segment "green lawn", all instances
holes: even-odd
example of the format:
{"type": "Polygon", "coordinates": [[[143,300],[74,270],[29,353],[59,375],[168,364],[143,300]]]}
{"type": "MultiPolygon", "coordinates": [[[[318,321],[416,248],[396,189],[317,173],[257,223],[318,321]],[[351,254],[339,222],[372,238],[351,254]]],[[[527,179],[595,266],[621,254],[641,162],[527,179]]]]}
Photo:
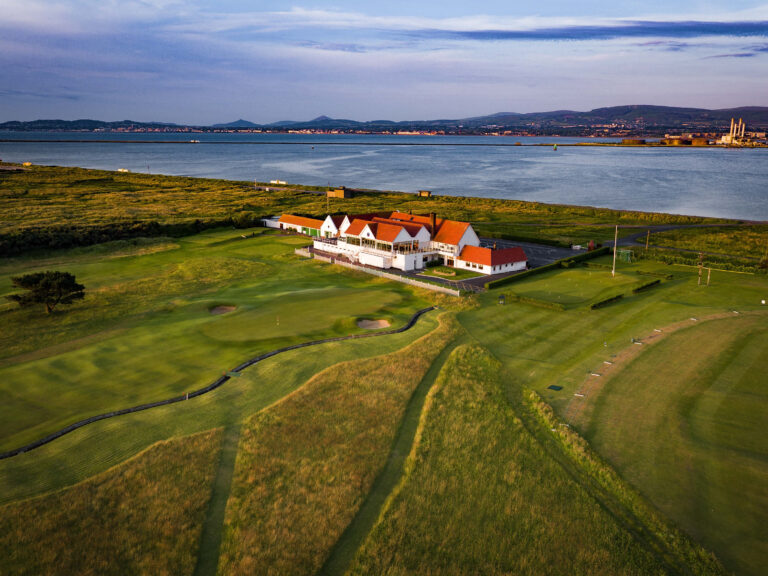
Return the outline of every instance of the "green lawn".
{"type": "MultiPolygon", "coordinates": [[[[355,323],[359,317],[386,319],[398,327],[417,309],[438,301],[462,326],[468,343],[448,359],[422,415],[414,452],[375,529],[340,541],[364,542],[353,573],[376,573],[388,566],[403,573],[541,572],[655,574],[686,560],[680,540],[647,538],[645,508],[625,508],[616,494],[596,489],[589,476],[530,414],[527,391],[535,390],[565,419],[578,401],[593,402],[589,425],[581,428],[603,456],[673,523],[717,553],[729,569],[748,573],[768,561],[768,550],[755,540],[767,518],[764,463],[768,451],[759,426],[765,423],[766,395],[753,384],[764,380],[768,310],[759,303],[768,293],[766,276],[713,272],[710,287],[698,286],[696,269],[647,261],[620,265],[615,279],[602,267],[577,267],[545,273],[507,286],[518,295],[566,305],[562,312],[516,302],[498,305],[498,290],[457,300],[296,256],[292,251],[307,239],[256,230],[221,229],[183,238],[124,241],[0,260],[0,296],[12,292],[10,276],[45,269],[72,271],[87,288],[87,299],[49,316],[41,309],[19,310],[9,303],[0,304],[0,449],[13,448],[85,416],[196,389],[259,352],[311,339],[362,332],[355,323]],[[706,322],[642,350],[637,360],[585,400],[574,396],[589,375],[658,328],[727,313],[734,320],[706,322]],[[588,304],[618,293],[626,297],[606,309],[588,310],[588,304]],[[632,288],[656,277],[666,277],[660,285],[635,296],[632,288]],[[233,307],[227,314],[210,314],[216,306],[233,307]]],[[[314,470],[308,457],[332,453],[322,438],[335,429],[311,429],[324,403],[311,401],[312,388],[301,389],[315,375],[349,360],[361,361],[366,377],[378,374],[371,390],[397,376],[394,363],[367,367],[366,359],[400,351],[436,329],[438,313],[429,313],[409,332],[291,351],[254,366],[212,393],[187,402],[92,424],[32,452],[0,462],[0,504],[21,505],[25,499],[81,484],[158,442],[224,427],[233,441],[244,422],[277,447],[268,457],[277,459],[297,447],[297,467],[280,468],[270,480],[292,495],[294,470],[314,470]],[[304,431],[292,446],[267,415],[278,413],[304,431]]],[[[366,378],[358,375],[345,387],[331,378],[322,389],[332,427],[349,427],[362,412],[365,393],[348,398],[366,378]]],[[[366,532],[372,524],[346,513],[361,506],[371,485],[375,498],[387,499],[369,475],[332,534],[337,535],[345,522],[366,532]]],[[[371,471],[380,470],[388,448],[390,459],[402,458],[402,446],[391,438],[399,416],[389,420],[371,471]]],[[[248,498],[252,480],[241,450],[237,494],[248,498]]],[[[302,491],[298,497],[280,502],[298,515],[313,501],[302,491]]],[[[699,574],[718,570],[697,556],[688,567],[699,574]]],[[[314,483],[333,482],[333,467],[320,467],[314,483]]],[[[215,554],[216,537],[205,537],[206,555],[215,554]]],[[[213,498],[220,508],[229,496],[226,486],[213,498]]],[[[260,513],[251,511],[242,518],[258,525],[260,513]]],[[[433,359],[438,349],[418,356],[433,359]]],[[[461,198],[454,208],[472,204],[461,198]]],[[[385,486],[396,484],[392,471],[385,486]]]]}
{"type": "Polygon", "coordinates": [[[479,277],[485,275],[467,270],[443,266],[437,266],[428,268],[419,275],[423,276],[440,278],[448,280],[460,280],[479,277]]]}
{"type": "MultiPolygon", "coordinates": [[[[398,327],[427,301],[410,287],[298,258],[292,252],[301,239],[268,234],[241,240],[239,232],[225,230],[178,241],[179,248],[107,259],[105,249],[75,250],[70,264],[67,253],[60,254],[57,268],[72,271],[88,289],[86,300],[49,317],[41,310],[19,310],[8,306],[0,315],[6,329],[0,337],[5,355],[0,368],[0,391],[5,399],[0,408],[0,448],[9,449],[35,439],[89,415],[167,397],[204,386],[244,360],[270,349],[306,340],[362,332],[354,323],[358,316],[385,318],[398,327]],[[212,315],[208,309],[220,303],[237,306],[230,314],[212,315]]],[[[188,434],[239,421],[295,389],[319,369],[349,358],[364,357],[399,348],[433,328],[435,321],[427,317],[408,333],[356,342],[326,344],[322,348],[294,351],[254,367],[212,394],[186,403],[90,425],[34,452],[0,462],[0,500],[5,501],[72,483],[115,464],[154,442],[174,435],[188,434]],[[114,444],[91,440],[112,433],[114,444]]],[[[8,265],[0,273],[0,291],[11,291],[8,265]]],[[[13,266],[24,271],[38,269],[32,257],[13,266]]]]}
{"type": "Polygon", "coordinates": [[[585,435],[617,468],[624,476],[636,485],[660,508],[706,545],[719,552],[726,565],[739,574],[754,575],[763,574],[768,551],[763,531],[768,512],[768,447],[764,435],[768,411],[768,389],[765,385],[768,368],[768,327],[765,316],[741,316],[699,324],[674,334],[649,349],[610,381],[610,393],[600,394],[585,435]]]}
{"type": "Polygon", "coordinates": [[[549,272],[517,282],[509,286],[509,291],[519,296],[561,304],[567,307],[581,306],[608,298],[615,295],[630,292],[633,287],[642,283],[641,279],[635,275],[619,273],[612,277],[610,269],[596,268],[576,268],[564,270],[549,272]]]}

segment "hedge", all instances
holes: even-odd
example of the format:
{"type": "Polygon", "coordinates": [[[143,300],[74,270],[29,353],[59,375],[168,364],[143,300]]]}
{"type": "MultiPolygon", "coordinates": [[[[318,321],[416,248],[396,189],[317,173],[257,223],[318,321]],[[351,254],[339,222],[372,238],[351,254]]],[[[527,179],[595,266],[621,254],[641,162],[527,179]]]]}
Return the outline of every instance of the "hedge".
{"type": "Polygon", "coordinates": [[[601,308],[617,301],[623,298],[625,294],[621,294],[593,303],[589,308],[593,310],[601,308]]]}
{"type": "Polygon", "coordinates": [[[650,288],[661,283],[661,279],[656,279],[651,281],[650,281],[643,284],[633,289],[632,292],[635,293],[635,294],[650,288]]]}

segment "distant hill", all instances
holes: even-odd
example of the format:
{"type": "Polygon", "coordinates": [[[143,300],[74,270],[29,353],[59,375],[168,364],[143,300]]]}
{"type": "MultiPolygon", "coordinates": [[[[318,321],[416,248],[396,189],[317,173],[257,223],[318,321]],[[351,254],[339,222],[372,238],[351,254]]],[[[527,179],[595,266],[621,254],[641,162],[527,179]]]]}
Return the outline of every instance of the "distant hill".
{"type": "MultiPolygon", "coordinates": [[[[613,127],[632,132],[653,134],[668,131],[721,131],[727,128],[731,118],[743,118],[749,130],[768,130],[768,107],[755,106],[716,110],[648,105],[626,105],[594,109],[587,112],[568,110],[528,113],[503,112],[482,116],[454,119],[395,121],[388,120],[358,121],[347,119],[336,119],[323,115],[308,121],[285,120],[269,124],[258,124],[242,119],[227,123],[195,127],[205,129],[321,130],[360,131],[371,132],[422,131],[444,131],[448,133],[485,133],[505,130],[546,134],[575,134],[598,133],[598,128],[613,127]]],[[[30,122],[7,122],[0,124],[0,130],[37,131],[50,131],[136,129],[176,129],[192,128],[168,123],[146,123],[130,121],[108,122],[84,119],[72,121],[56,120],[38,120],[30,122]]]]}
{"type": "Polygon", "coordinates": [[[212,125],[212,128],[256,128],[260,125],[241,119],[232,122],[220,124],[216,124],[212,125]]]}
{"type": "Polygon", "coordinates": [[[12,121],[0,123],[0,130],[35,131],[83,131],[106,130],[140,128],[180,128],[181,126],[171,123],[149,122],[138,122],[127,120],[113,122],[109,122],[87,119],[83,119],[71,121],[56,119],[50,120],[39,120],[24,122],[12,121]]]}

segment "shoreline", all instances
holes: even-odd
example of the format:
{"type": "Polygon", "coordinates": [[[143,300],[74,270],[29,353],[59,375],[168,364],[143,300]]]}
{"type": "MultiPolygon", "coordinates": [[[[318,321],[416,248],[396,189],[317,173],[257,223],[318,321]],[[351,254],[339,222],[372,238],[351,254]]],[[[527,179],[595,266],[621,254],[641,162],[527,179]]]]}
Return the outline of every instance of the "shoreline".
{"type": "Polygon", "coordinates": [[[549,142],[526,143],[518,142],[506,143],[476,142],[378,142],[300,141],[291,142],[270,140],[260,141],[237,141],[215,140],[208,141],[172,140],[132,140],[110,139],[103,140],[87,139],[0,139],[0,143],[65,143],[88,144],[152,144],[245,145],[282,145],[295,146],[299,145],[314,146],[410,146],[433,147],[583,147],[649,148],[676,149],[759,149],[768,148],[768,144],[757,144],[750,146],[731,146],[718,144],[700,145],[668,145],[657,143],[635,144],[624,144],[620,142],[577,142],[573,143],[549,142]]]}

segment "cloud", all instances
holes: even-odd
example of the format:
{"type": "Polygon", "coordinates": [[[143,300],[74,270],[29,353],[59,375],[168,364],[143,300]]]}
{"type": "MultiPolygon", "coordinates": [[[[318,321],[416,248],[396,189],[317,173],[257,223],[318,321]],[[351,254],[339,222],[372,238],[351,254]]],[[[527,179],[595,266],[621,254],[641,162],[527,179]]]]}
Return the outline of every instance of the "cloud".
{"type": "Polygon", "coordinates": [[[0,97],[19,98],[36,98],[50,100],[68,100],[75,101],[80,100],[80,96],[71,94],[54,94],[46,92],[39,92],[19,90],[0,90],[0,97]]]}
{"type": "Polygon", "coordinates": [[[761,36],[768,37],[768,21],[742,22],[669,21],[668,21],[619,21],[615,23],[602,25],[583,25],[544,27],[528,29],[488,29],[466,30],[428,29],[413,31],[408,34],[425,39],[442,39],[488,41],[552,41],[565,40],[582,41],[609,40],[625,38],[659,37],[666,38],[693,38],[709,36],[748,37],[761,36]]]}

